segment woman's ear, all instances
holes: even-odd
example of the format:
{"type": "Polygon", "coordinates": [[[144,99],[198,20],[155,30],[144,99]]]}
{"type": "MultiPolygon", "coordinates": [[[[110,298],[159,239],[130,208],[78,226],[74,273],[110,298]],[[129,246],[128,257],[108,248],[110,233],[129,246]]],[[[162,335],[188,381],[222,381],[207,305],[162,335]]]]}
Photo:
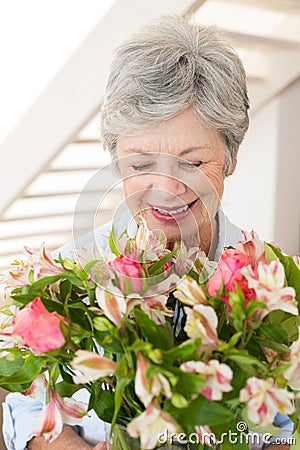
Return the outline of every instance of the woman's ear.
{"type": "Polygon", "coordinates": [[[228,176],[232,175],[235,170],[237,163],[237,156],[235,156],[232,163],[231,167],[228,171],[227,176],[228,176]]]}

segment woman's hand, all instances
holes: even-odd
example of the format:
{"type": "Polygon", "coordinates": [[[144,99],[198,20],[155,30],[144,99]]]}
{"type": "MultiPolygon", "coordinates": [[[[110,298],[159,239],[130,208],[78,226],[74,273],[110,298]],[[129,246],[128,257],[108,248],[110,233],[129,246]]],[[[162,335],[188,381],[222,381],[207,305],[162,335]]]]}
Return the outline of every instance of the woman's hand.
{"type": "Polygon", "coordinates": [[[99,443],[94,447],[90,445],[75,432],[70,426],[64,425],[62,432],[55,441],[54,440],[51,444],[47,443],[43,437],[35,437],[27,443],[27,448],[30,450],[59,450],[63,449],[72,450],[108,450],[108,445],[104,442],[99,443]]]}

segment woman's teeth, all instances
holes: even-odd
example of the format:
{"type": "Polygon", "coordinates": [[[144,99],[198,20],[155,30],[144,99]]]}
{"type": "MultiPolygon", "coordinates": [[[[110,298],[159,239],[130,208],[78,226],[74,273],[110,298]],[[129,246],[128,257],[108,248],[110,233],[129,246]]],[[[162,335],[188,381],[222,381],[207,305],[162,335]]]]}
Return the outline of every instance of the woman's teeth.
{"type": "Polygon", "coordinates": [[[153,210],[154,209],[158,211],[163,214],[173,215],[178,214],[185,211],[189,208],[189,205],[184,205],[186,206],[177,209],[171,210],[166,210],[156,207],[153,206],[153,210]]]}

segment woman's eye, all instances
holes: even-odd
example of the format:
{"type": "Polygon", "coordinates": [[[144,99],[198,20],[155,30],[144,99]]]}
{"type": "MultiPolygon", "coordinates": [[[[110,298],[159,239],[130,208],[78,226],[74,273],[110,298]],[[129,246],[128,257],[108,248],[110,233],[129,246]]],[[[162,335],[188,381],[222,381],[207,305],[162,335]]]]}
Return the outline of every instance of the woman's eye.
{"type": "Polygon", "coordinates": [[[185,161],[187,162],[182,162],[181,164],[183,167],[190,168],[200,167],[203,163],[202,161],[193,163],[191,162],[185,161]]]}
{"type": "Polygon", "coordinates": [[[136,171],[143,171],[150,170],[151,167],[153,163],[146,163],[144,164],[132,165],[132,168],[136,171]]]}

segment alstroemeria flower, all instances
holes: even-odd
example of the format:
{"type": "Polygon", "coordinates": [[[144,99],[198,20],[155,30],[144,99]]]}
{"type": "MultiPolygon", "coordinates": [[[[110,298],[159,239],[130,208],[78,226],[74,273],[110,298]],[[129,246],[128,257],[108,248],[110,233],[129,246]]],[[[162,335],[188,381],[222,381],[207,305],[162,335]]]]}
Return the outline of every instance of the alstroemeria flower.
{"type": "Polygon", "coordinates": [[[204,425],[200,425],[202,426],[195,426],[195,430],[197,435],[199,438],[199,442],[204,445],[211,447],[215,447],[217,444],[221,442],[222,441],[218,441],[215,435],[208,426],[204,425]]]}
{"type": "Polygon", "coordinates": [[[184,363],[180,366],[183,371],[191,373],[196,373],[202,375],[205,379],[205,385],[201,391],[201,394],[211,400],[221,400],[223,396],[223,392],[228,392],[232,390],[231,382],[233,375],[231,368],[227,365],[220,362],[216,360],[211,360],[207,363],[200,361],[188,361],[184,363]]]}
{"type": "Polygon", "coordinates": [[[186,322],[184,330],[190,338],[194,340],[198,338],[202,338],[202,347],[208,349],[216,349],[218,342],[217,327],[218,323],[218,319],[215,310],[210,306],[206,306],[201,304],[197,304],[193,308],[185,307],[184,309],[187,316],[186,322]]]}
{"type": "Polygon", "coordinates": [[[165,325],[166,321],[165,317],[172,317],[174,314],[174,312],[166,307],[168,297],[164,294],[151,296],[148,296],[148,292],[144,297],[134,294],[127,295],[127,311],[129,315],[132,312],[135,306],[139,306],[142,311],[152,320],[159,325],[165,325]]]}
{"type": "Polygon", "coordinates": [[[192,306],[199,304],[207,305],[207,300],[204,292],[200,285],[192,278],[188,276],[183,278],[181,282],[177,284],[177,288],[174,292],[174,296],[183,303],[187,305],[192,306]]]}
{"type": "Polygon", "coordinates": [[[100,356],[91,351],[85,350],[78,350],[76,353],[76,357],[72,360],[71,365],[75,370],[79,370],[83,375],[74,375],[73,378],[75,384],[82,384],[99,379],[99,378],[108,376],[114,373],[117,366],[115,362],[105,357],[100,356]]]}
{"type": "Polygon", "coordinates": [[[147,371],[150,367],[150,363],[142,353],[138,351],[137,360],[137,367],[135,379],[135,392],[146,407],[150,404],[154,397],[157,397],[162,391],[167,398],[171,398],[171,391],[169,382],[165,376],[161,374],[153,374],[151,377],[147,376],[147,371]]]}
{"type": "Polygon", "coordinates": [[[243,231],[242,232],[244,239],[238,242],[236,246],[236,249],[241,251],[245,253],[250,259],[250,264],[254,266],[260,261],[265,261],[265,253],[264,242],[260,240],[257,233],[252,230],[250,233],[243,231]]]}
{"type": "Polygon", "coordinates": [[[194,263],[196,259],[202,261],[204,266],[208,260],[204,252],[200,251],[198,247],[192,247],[188,249],[184,243],[185,242],[180,243],[179,251],[176,255],[175,262],[175,271],[178,276],[182,277],[188,273],[192,268],[195,270],[194,263]]]}
{"type": "Polygon", "coordinates": [[[28,396],[34,399],[37,399],[43,392],[48,384],[44,374],[40,374],[31,384],[30,387],[22,394],[28,396]]]}
{"type": "Polygon", "coordinates": [[[268,264],[262,263],[258,264],[257,269],[253,270],[250,266],[242,269],[242,273],[248,281],[249,287],[254,289],[257,299],[265,303],[268,309],[260,309],[260,317],[262,317],[268,313],[268,311],[279,309],[298,316],[298,308],[295,296],[296,296],[294,288],[284,286],[285,280],[285,274],[283,265],[280,261],[274,260],[268,264]]]}
{"type": "Polygon", "coordinates": [[[300,390],[300,327],[299,325],[298,330],[299,335],[297,340],[292,343],[289,360],[289,364],[290,364],[288,368],[283,374],[283,375],[286,379],[288,381],[288,385],[293,389],[298,390],[300,390]]]}
{"type": "Polygon", "coordinates": [[[61,321],[68,324],[67,319],[56,312],[50,313],[44,306],[40,298],[36,297],[33,301],[29,303],[15,315],[12,325],[12,334],[20,335],[25,345],[37,352],[42,353],[61,348],[66,342],[60,326],[61,321]]]}
{"type": "Polygon", "coordinates": [[[174,433],[177,434],[179,433],[178,426],[171,416],[161,410],[158,406],[153,403],[152,402],[142,414],[131,421],[127,426],[127,430],[129,435],[134,438],[140,438],[141,444],[141,449],[148,449],[146,450],[154,449],[157,445],[158,436],[162,433],[168,432],[168,434],[174,433]]]}
{"type": "Polygon", "coordinates": [[[55,275],[61,273],[65,271],[65,269],[55,262],[50,253],[46,250],[44,242],[40,247],[40,252],[37,252],[27,247],[24,248],[32,258],[35,276],[36,279],[46,276],[50,276],[55,275]]]}
{"type": "Polygon", "coordinates": [[[34,423],[32,432],[30,438],[37,436],[42,436],[48,443],[52,443],[60,434],[62,432],[63,422],[60,410],[55,400],[55,397],[52,391],[50,391],[49,396],[49,403],[44,407],[34,423]]]}
{"type": "Polygon", "coordinates": [[[151,230],[149,229],[145,220],[141,215],[137,219],[139,225],[134,242],[134,247],[138,254],[139,253],[143,252],[144,261],[155,261],[163,252],[165,250],[167,241],[164,233],[160,230],[151,230]]]}
{"type": "Polygon", "coordinates": [[[62,431],[63,423],[73,426],[80,425],[83,417],[87,414],[87,405],[70,398],[61,398],[54,389],[49,389],[49,402],[43,409],[37,418],[34,424],[32,433],[31,433],[30,437],[39,436],[43,436],[48,443],[52,443],[59,435],[62,431]]]}
{"type": "Polygon", "coordinates": [[[59,408],[63,422],[71,426],[80,425],[83,417],[87,414],[87,405],[82,402],[77,401],[72,398],[64,397],[65,398],[60,397],[55,391],[55,400],[59,408]]]}
{"type": "Polygon", "coordinates": [[[6,290],[13,288],[20,287],[24,285],[29,283],[29,275],[33,270],[29,262],[26,262],[22,260],[18,261],[16,259],[11,266],[10,270],[1,276],[0,281],[1,283],[6,284],[6,290]]]}
{"type": "Polygon", "coordinates": [[[114,292],[109,292],[106,288],[102,287],[97,287],[95,292],[97,302],[100,307],[104,312],[105,316],[110,320],[117,326],[118,326],[122,318],[126,313],[126,302],[123,295],[121,291],[114,287],[114,292]]]}
{"type": "Polygon", "coordinates": [[[251,377],[247,381],[246,387],[240,391],[240,402],[248,402],[247,409],[247,414],[250,420],[254,423],[265,425],[273,423],[275,413],[278,412],[282,414],[292,414],[295,409],[292,403],[293,395],[285,389],[277,388],[274,384],[274,379],[260,379],[255,377],[251,377]]]}
{"type": "Polygon", "coordinates": [[[26,261],[21,260],[19,261],[14,261],[9,271],[3,276],[3,280],[7,285],[8,288],[20,287],[30,283],[29,278],[30,273],[35,281],[44,276],[49,276],[58,274],[65,271],[62,267],[55,262],[49,252],[46,251],[44,242],[41,246],[40,251],[38,252],[27,247],[24,247],[28,258],[26,261]]]}
{"type": "Polygon", "coordinates": [[[125,286],[125,276],[129,279],[131,284],[136,292],[139,293],[141,290],[143,284],[142,273],[142,267],[138,261],[138,256],[132,253],[126,256],[121,255],[108,263],[109,267],[116,273],[119,279],[121,291],[124,292],[125,286]]]}

